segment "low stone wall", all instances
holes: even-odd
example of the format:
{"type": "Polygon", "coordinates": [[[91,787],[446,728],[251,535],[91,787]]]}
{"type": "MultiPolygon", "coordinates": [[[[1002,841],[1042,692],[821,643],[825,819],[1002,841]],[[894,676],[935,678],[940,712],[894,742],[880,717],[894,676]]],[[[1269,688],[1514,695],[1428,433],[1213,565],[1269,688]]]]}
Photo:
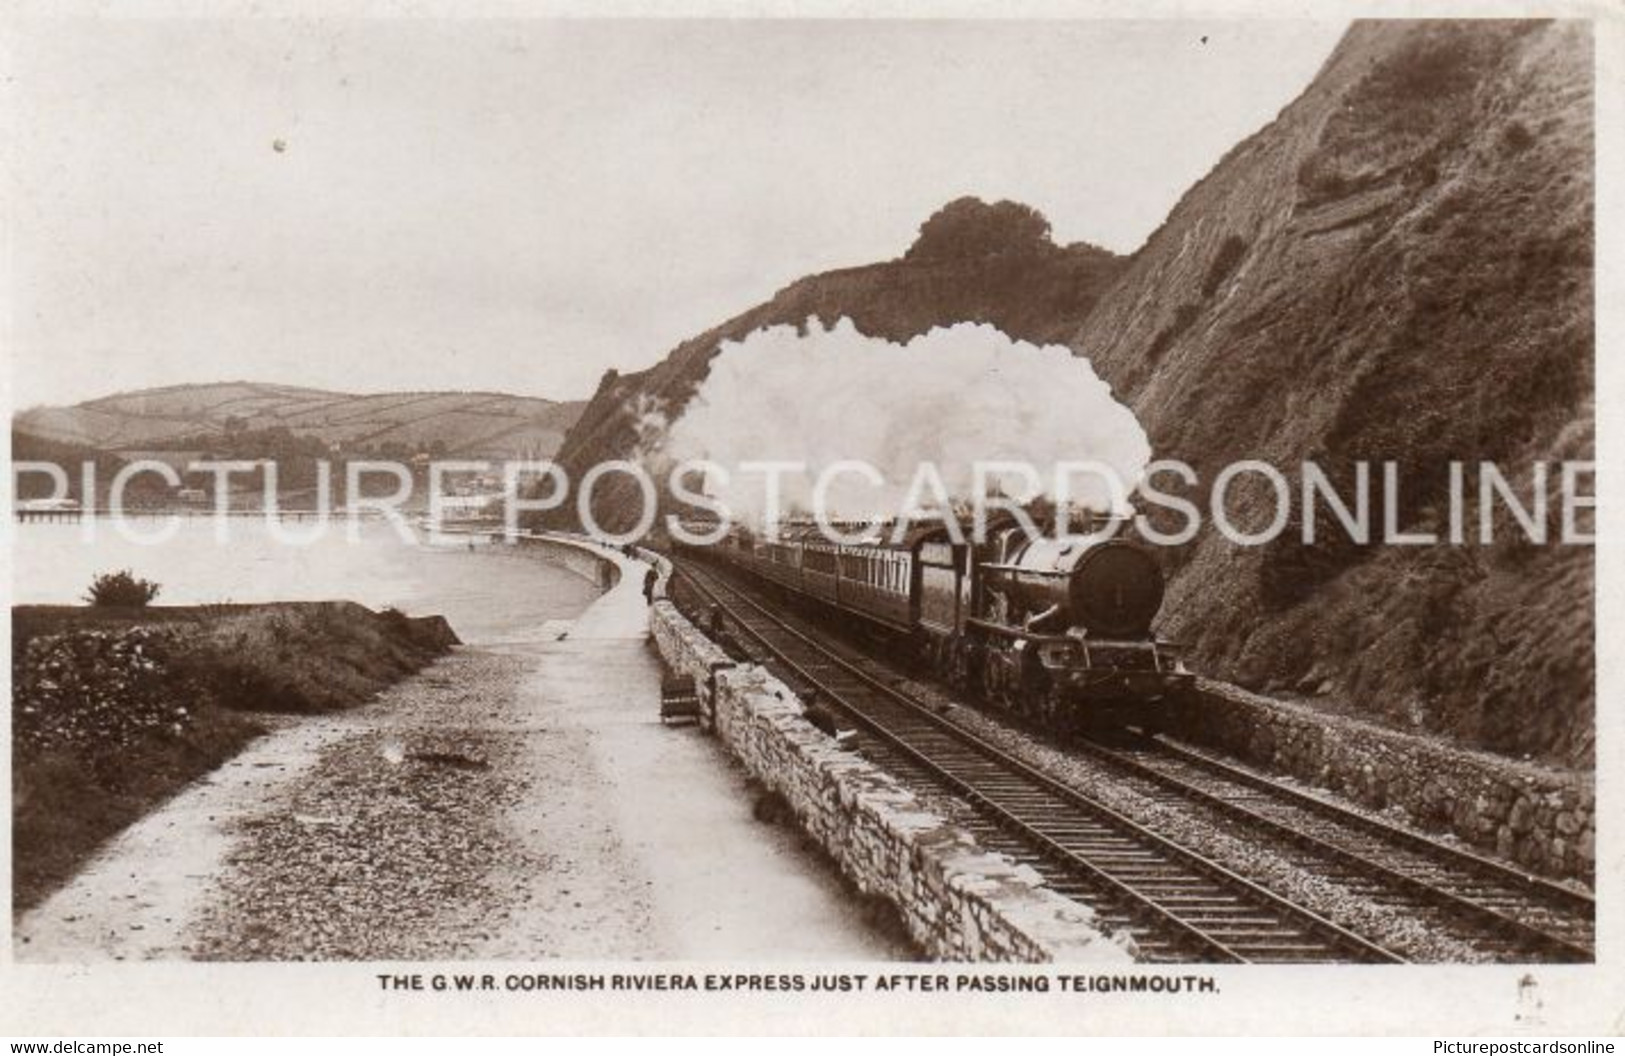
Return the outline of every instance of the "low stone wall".
{"type": "Polygon", "coordinates": [[[1336,791],[1376,809],[1399,808],[1412,822],[1426,829],[1451,833],[1467,843],[1546,875],[1592,883],[1595,869],[1595,782],[1587,775],[1461,749],[1310,706],[1263,697],[1229,685],[1203,680],[1199,691],[1181,711],[1179,727],[1186,738],[1257,765],[1336,791]]]}
{"type": "Polygon", "coordinates": [[[835,743],[803,718],[800,702],[787,686],[756,665],[736,665],[680,614],[671,601],[655,601],[651,629],[666,663],[676,672],[694,678],[708,722],[752,776],[783,797],[807,833],[816,838],[863,894],[882,896],[896,906],[911,936],[928,955],[943,960],[1129,963],[1133,958],[1131,942],[1109,939],[1096,928],[1092,910],[1046,889],[1034,870],[982,849],[970,835],[934,814],[889,775],[835,743]]]}

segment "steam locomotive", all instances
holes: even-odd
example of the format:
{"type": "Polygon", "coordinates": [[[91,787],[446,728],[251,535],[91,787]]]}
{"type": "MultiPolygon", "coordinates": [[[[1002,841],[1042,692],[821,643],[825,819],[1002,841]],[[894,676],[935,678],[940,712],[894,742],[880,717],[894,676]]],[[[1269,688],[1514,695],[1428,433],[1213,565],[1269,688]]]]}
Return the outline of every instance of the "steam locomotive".
{"type": "Polygon", "coordinates": [[[1097,532],[1087,536],[1033,537],[1015,524],[996,527],[981,544],[955,543],[945,524],[916,527],[894,541],[890,532],[875,529],[860,545],[836,545],[815,525],[790,525],[769,539],[737,528],[712,547],[688,548],[772,584],[790,598],[858,619],[870,630],[904,643],[955,687],[978,692],[990,704],[1062,730],[1134,726],[1150,732],[1165,726],[1170,700],[1193,680],[1173,645],[1157,637],[1151,626],[1162,605],[1164,582],[1158,563],[1143,546],[1097,532]]]}

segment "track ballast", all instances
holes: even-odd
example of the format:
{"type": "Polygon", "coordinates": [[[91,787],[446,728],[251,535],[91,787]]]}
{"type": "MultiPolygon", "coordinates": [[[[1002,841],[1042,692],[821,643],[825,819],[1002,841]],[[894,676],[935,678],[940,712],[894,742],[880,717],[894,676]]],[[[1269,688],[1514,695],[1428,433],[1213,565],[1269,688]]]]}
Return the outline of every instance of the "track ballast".
{"type": "Polygon", "coordinates": [[[1145,960],[1247,963],[1399,963],[1402,957],[1176,843],[938,716],[932,708],[863,671],[711,570],[687,561],[681,571],[708,603],[719,605],[752,641],[744,643],[758,660],[771,663],[800,691],[814,689],[866,731],[865,752],[902,776],[922,777],[965,801],[976,813],[972,828],[985,845],[1033,866],[1053,889],[1094,906],[1106,930],[1127,929],[1145,960]]]}

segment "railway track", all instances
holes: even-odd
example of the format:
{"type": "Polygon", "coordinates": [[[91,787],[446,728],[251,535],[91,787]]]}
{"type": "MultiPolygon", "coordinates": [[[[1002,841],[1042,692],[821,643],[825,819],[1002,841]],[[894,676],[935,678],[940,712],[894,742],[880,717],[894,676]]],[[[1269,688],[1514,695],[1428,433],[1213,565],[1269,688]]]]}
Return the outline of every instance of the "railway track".
{"type": "Polygon", "coordinates": [[[1594,959],[1595,900],[1590,896],[1359,813],[1184,746],[1156,738],[1121,747],[1082,740],[1073,746],[1144,786],[1142,790],[1154,799],[1198,805],[1312,857],[1316,873],[1401,909],[1445,915],[1464,938],[1495,953],[1498,960],[1591,963],[1594,959]]]}
{"type": "Polygon", "coordinates": [[[773,663],[800,691],[816,690],[866,731],[865,753],[884,755],[884,766],[928,781],[962,799],[976,814],[971,827],[985,845],[1032,866],[1059,893],[1085,899],[1096,908],[1106,930],[1127,929],[1147,960],[1222,963],[1400,963],[1404,958],[1160,835],[1111,808],[938,716],[932,709],[837,654],[707,568],[686,561],[678,566],[689,584],[708,602],[720,606],[751,640],[749,649],[757,659],[773,663]]]}
{"type": "MultiPolygon", "coordinates": [[[[692,584],[731,613],[766,655],[809,689],[817,689],[879,738],[865,742],[865,754],[901,776],[948,789],[975,809],[967,825],[985,845],[1033,865],[1062,894],[1085,895],[1105,907],[1108,925],[1127,927],[1150,957],[1318,960],[1302,943],[1292,950],[1235,950],[1239,958],[1224,957],[1177,926],[1174,938],[1146,932],[1144,918],[1159,916],[1120,887],[1132,887],[1169,856],[1222,888],[1233,877],[1267,896],[1268,909],[1218,914],[1221,927],[1266,929],[1270,912],[1298,909],[1314,920],[1301,926],[1336,949],[1336,960],[1397,960],[1375,942],[1354,936],[1369,949],[1352,948],[1343,929],[1141,826],[942,718],[923,704],[820,643],[709,570],[684,567],[692,584]],[[1065,821],[1056,829],[1048,817],[1070,811],[1094,818],[1097,832],[1065,821]]],[[[1139,739],[1124,747],[1084,741],[1071,746],[1122,777],[1141,796],[1188,811],[1208,812],[1279,849],[1282,856],[1359,896],[1425,920],[1502,962],[1594,962],[1594,899],[1591,896],[1354,811],[1165,739],[1139,739]]],[[[1150,902],[1205,911],[1210,891],[1183,898],[1153,886],[1150,902]]]]}

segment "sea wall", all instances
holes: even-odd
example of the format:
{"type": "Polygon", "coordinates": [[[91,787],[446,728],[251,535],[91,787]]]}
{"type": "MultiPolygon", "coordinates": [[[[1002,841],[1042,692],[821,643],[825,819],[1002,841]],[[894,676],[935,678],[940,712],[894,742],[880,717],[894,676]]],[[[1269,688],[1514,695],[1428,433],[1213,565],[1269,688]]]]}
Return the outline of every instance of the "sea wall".
{"type": "Polygon", "coordinates": [[[608,590],[617,584],[621,573],[618,565],[602,552],[602,545],[562,533],[539,532],[518,534],[515,538],[516,544],[547,562],[558,566],[596,584],[603,590],[608,590]]]}
{"type": "Polygon", "coordinates": [[[664,597],[655,600],[651,621],[652,634],[669,668],[696,681],[706,722],[752,776],[785,801],[803,829],[823,847],[862,894],[883,897],[895,906],[910,935],[928,956],[947,960],[982,961],[1131,963],[1132,942],[1107,937],[1097,927],[1093,910],[1048,890],[1034,870],[981,848],[971,835],[932,812],[889,775],[835,742],[803,718],[801,702],[787,686],[757,665],[735,665],[664,597]]]}
{"type": "Polygon", "coordinates": [[[1230,754],[1263,769],[1286,774],[1345,795],[1371,808],[1397,809],[1420,828],[1451,833],[1473,847],[1506,858],[1544,875],[1592,883],[1595,869],[1595,788],[1588,775],[1444,745],[1436,739],[1414,735],[1306,705],[1260,696],[1231,685],[1205,680],[1181,710],[1177,729],[1191,741],[1230,754]]]}

